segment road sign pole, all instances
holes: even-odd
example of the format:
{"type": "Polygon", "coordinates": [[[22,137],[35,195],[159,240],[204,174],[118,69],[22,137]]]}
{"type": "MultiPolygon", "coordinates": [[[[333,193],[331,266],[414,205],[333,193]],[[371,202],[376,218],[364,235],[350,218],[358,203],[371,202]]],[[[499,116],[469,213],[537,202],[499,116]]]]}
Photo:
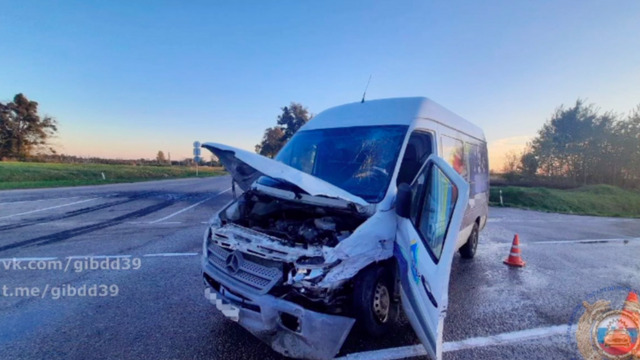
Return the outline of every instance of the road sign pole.
{"type": "Polygon", "coordinates": [[[200,148],[201,144],[199,141],[195,141],[193,144],[194,148],[193,151],[194,159],[193,157],[196,167],[196,177],[199,177],[198,164],[201,159],[201,150],[200,148]]]}

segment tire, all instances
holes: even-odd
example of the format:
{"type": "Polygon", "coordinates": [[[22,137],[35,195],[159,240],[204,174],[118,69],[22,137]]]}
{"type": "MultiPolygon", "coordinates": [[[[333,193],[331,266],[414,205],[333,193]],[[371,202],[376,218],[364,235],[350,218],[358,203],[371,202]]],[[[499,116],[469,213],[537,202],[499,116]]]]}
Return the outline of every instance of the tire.
{"type": "Polygon", "coordinates": [[[364,270],[356,276],[354,285],[353,302],[353,307],[356,323],[360,330],[374,337],[380,337],[386,334],[397,320],[397,317],[399,304],[394,301],[393,288],[393,273],[389,268],[381,266],[372,266],[364,270]]]}
{"type": "Polygon", "coordinates": [[[461,257],[465,259],[471,259],[475,256],[477,248],[478,243],[479,231],[478,223],[476,222],[473,226],[472,230],[467,241],[459,250],[461,257]]]}

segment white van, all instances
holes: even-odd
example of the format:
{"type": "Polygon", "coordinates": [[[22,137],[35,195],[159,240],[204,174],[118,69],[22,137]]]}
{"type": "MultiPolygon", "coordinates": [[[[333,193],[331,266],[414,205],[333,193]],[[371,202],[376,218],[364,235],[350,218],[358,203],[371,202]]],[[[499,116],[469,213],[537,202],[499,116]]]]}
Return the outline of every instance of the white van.
{"type": "Polygon", "coordinates": [[[299,130],[274,159],[221,144],[207,143],[202,145],[217,156],[244,192],[213,216],[204,238],[202,263],[206,297],[224,314],[241,325],[283,355],[296,358],[331,359],[337,354],[355,322],[373,337],[384,334],[396,317],[400,303],[427,351],[435,358],[441,358],[443,324],[448,302],[448,285],[451,265],[456,249],[464,258],[472,258],[476,252],[478,233],[486,224],[488,208],[488,166],[486,142],[482,130],[427,98],[396,98],[349,104],[329,109],[317,115],[299,130]]]}

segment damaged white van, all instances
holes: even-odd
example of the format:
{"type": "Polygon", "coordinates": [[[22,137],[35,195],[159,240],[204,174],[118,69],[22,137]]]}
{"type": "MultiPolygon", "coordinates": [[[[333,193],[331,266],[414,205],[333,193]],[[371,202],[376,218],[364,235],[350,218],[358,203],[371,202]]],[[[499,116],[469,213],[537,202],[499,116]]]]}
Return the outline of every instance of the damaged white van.
{"type": "Polygon", "coordinates": [[[204,237],[202,265],[206,296],[218,309],[283,355],[296,358],[331,359],[337,354],[354,324],[376,337],[382,335],[394,320],[401,304],[415,331],[432,357],[441,358],[443,321],[447,310],[450,269],[456,249],[465,259],[474,257],[480,231],[486,223],[488,208],[488,166],[486,142],[482,130],[427,98],[398,98],[355,103],[332,108],[317,115],[299,130],[274,159],[213,142],[202,144],[219,158],[243,192],[213,217],[204,237]]]}

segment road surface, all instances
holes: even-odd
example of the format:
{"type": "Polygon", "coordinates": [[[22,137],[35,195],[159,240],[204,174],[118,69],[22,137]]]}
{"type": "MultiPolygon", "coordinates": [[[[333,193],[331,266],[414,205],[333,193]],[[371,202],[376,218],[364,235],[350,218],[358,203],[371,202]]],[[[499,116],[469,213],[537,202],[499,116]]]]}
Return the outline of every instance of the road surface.
{"type": "MultiPolygon", "coordinates": [[[[0,358],[22,359],[55,358],[190,359],[277,359],[281,358],[236,324],[227,320],[204,299],[200,267],[201,242],[206,222],[215,211],[231,200],[230,177],[188,179],[72,188],[0,191],[0,298],[0,358]],[[112,262],[119,258],[121,270],[90,269],[92,264],[82,263],[87,255],[98,261],[109,255],[112,262]],[[27,269],[29,261],[36,265],[62,263],[66,269],[27,269]]],[[[445,359],[565,359],[580,356],[566,329],[576,308],[592,293],[612,286],[640,288],[640,220],[603,218],[550,214],[514,209],[492,208],[487,228],[482,232],[476,259],[467,262],[456,255],[451,275],[450,304],[444,332],[445,359]],[[520,235],[526,268],[513,270],[502,264],[515,233],[520,235]]],[[[396,358],[421,353],[416,338],[406,321],[402,320],[390,336],[374,341],[354,332],[350,335],[338,356],[357,359],[396,358]]]]}

